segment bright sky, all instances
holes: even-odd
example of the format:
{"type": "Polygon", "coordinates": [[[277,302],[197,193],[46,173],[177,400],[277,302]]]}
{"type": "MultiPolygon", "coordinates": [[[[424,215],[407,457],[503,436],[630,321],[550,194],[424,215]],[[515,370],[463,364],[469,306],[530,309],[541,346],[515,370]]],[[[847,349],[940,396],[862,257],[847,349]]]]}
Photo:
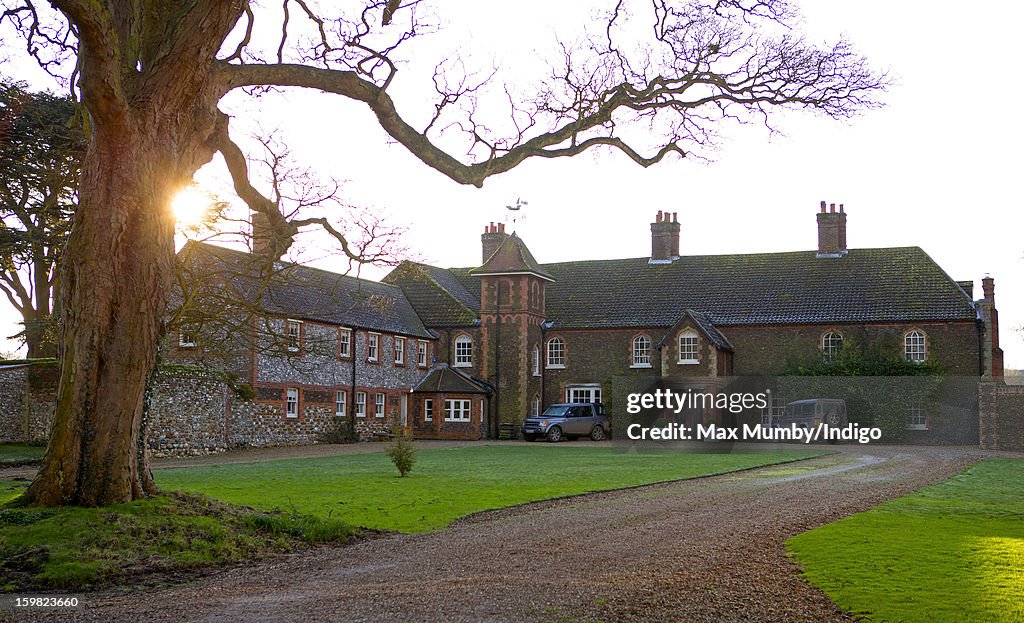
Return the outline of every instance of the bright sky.
{"type": "MultiPolygon", "coordinates": [[[[994,277],[1007,367],[1024,368],[1024,244],[1018,179],[1020,160],[1011,155],[1024,141],[1024,122],[1012,103],[1019,99],[1017,27],[1024,19],[1024,5],[1004,2],[977,12],[947,3],[807,0],[799,2],[810,40],[831,41],[843,34],[878,67],[888,68],[898,83],[884,96],[887,106],[844,123],[802,114],[788,114],[778,124],[786,136],[771,136],[757,126],[727,127],[713,163],[675,159],[645,170],[618,154],[605,153],[560,160],[532,161],[486,182],[484,188],[461,187],[416,160],[401,147],[387,142],[368,110],[341,98],[295,91],[267,97],[252,105],[232,96],[223,105],[236,116],[236,136],[249,124],[278,129],[299,162],[345,181],[345,200],[388,216],[388,222],[409,229],[403,242],[418,259],[448,267],[479,264],[480,236],[487,221],[505,220],[504,207],[520,196],[529,203],[517,229],[540,262],[642,256],[650,254],[649,224],[658,210],[677,211],[682,225],[682,254],[714,254],[815,249],[815,213],[821,200],[846,204],[849,247],[921,246],[956,280],[975,279],[977,293],[986,272],[994,277]]],[[[443,35],[416,48],[431,68],[438,55],[425,52],[458,48],[475,63],[498,62],[505,78],[536,76],[536,60],[560,33],[587,18],[583,2],[482,3],[466,0],[457,4],[443,35]]],[[[428,78],[414,62],[401,68],[394,97],[402,113],[419,120],[431,110],[422,88],[428,78]]],[[[202,186],[219,191],[223,169],[213,164],[196,176],[202,186]]],[[[17,331],[12,310],[0,307],[4,336],[17,331]]],[[[316,262],[330,269],[330,259],[316,262]]],[[[379,277],[385,270],[363,274],[379,277]]]]}

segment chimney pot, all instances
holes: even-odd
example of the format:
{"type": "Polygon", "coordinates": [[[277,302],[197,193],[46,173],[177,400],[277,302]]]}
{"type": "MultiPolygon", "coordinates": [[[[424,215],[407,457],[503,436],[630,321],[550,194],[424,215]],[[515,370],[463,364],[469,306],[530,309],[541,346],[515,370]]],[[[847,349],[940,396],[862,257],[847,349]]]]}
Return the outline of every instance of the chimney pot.
{"type": "Polygon", "coordinates": [[[662,223],[662,211],[659,210],[657,213],[656,218],[656,222],[660,223],[661,221],[662,223]]]}
{"type": "Polygon", "coordinates": [[[830,210],[826,213],[824,200],[821,204],[821,212],[817,214],[818,234],[818,257],[839,257],[847,254],[846,230],[847,218],[842,203],[838,213],[835,209],[835,203],[830,203],[830,210]]]}
{"type": "Polygon", "coordinates": [[[677,212],[673,212],[672,215],[672,221],[674,222],[678,222],[677,212]]]}
{"type": "Polygon", "coordinates": [[[834,203],[830,203],[830,211],[831,213],[835,213],[836,209],[835,211],[836,204],[834,203]]]}
{"type": "Polygon", "coordinates": [[[498,233],[504,233],[505,229],[505,224],[503,223],[499,223],[498,226],[498,233]]]}
{"type": "Polygon", "coordinates": [[[841,203],[839,206],[839,211],[840,213],[844,213],[844,204],[841,203]]]}
{"type": "Polygon", "coordinates": [[[822,200],[820,203],[820,212],[825,214],[826,210],[826,201],[822,200]]]}

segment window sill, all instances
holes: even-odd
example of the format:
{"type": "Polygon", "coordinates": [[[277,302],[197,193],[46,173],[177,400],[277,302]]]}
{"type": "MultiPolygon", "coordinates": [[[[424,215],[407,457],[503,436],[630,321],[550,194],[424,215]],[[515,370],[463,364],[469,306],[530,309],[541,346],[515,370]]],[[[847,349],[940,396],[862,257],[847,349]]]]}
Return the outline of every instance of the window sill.
{"type": "Polygon", "coordinates": [[[447,418],[443,421],[450,423],[471,423],[471,419],[449,419],[447,418]]]}
{"type": "Polygon", "coordinates": [[[285,415],[286,419],[296,419],[299,417],[296,415],[289,415],[287,414],[285,415]]]}
{"type": "Polygon", "coordinates": [[[678,366],[679,365],[695,365],[700,363],[700,361],[695,359],[689,359],[685,360],[681,360],[677,361],[678,366]]]}
{"type": "Polygon", "coordinates": [[[632,369],[649,369],[653,367],[652,364],[634,364],[629,367],[632,369]]]}
{"type": "Polygon", "coordinates": [[[926,425],[908,425],[906,429],[909,430],[921,431],[925,431],[929,430],[928,426],[926,425]]]}
{"type": "Polygon", "coordinates": [[[452,366],[458,368],[467,368],[472,367],[472,363],[456,363],[452,366]]]}
{"type": "Polygon", "coordinates": [[[552,370],[550,369],[558,370],[565,369],[565,365],[563,364],[552,364],[554,365],[549,365],[545,366],[545,370],[546,369],[552,370]]]}

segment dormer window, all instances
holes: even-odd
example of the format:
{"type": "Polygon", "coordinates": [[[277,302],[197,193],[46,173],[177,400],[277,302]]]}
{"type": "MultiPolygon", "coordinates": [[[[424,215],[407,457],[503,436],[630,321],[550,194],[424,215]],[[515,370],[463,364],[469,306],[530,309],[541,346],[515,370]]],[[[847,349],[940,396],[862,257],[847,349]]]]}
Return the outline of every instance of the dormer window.
{"type": "Polygon", "coordinates": [[[687,365],[699,363],[699,338],[696,332],[689,329],[679,334],[678,339],[678,348],[679,354],[678,359],[678,363],[687,365]]]}

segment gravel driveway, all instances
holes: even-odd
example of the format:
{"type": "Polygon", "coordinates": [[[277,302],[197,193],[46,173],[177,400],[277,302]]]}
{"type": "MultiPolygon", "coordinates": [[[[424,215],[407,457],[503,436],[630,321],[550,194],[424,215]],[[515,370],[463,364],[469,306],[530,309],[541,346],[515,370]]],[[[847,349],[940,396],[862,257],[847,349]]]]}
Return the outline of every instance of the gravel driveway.
{"type": "Polygon", "coordinates": [[[378,538],[342,548],[324,548],[220,573],[183,586],[126,595],[85,595],[87,609],[53,615],[100,621],[534,621],[850,621],[821,593],[799,580],[797,567],[786,559],[782,542],[790,536],[949,477],[983,456],[972,449],[846,446],[836,455],[733,474],[541,503],[474,516],[435,534],[378,538]]]}

